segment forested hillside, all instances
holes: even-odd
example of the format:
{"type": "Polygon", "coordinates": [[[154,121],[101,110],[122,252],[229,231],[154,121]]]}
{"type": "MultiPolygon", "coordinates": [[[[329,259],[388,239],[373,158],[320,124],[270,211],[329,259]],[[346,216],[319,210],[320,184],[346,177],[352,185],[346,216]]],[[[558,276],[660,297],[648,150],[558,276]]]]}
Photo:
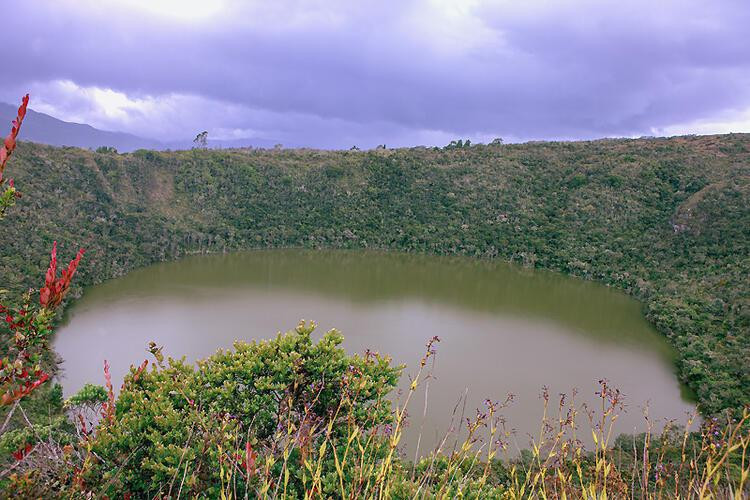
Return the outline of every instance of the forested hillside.
{"type": "Polygon", "coordinates": [[[153,262],[174,259],[189,253],[220,252],[259,247],[373,248],[506,259],[523,265],[555,270],[620,287],[644,301],[646,315],[679,351],[679,376],[694,390],[705,414],[750,403],[750,148],[750,135],[733,135],[583,142],[363,151],[251,150],[156,152],[142,150],[123,155],[21,143],[9,173],[24,196],[8,214],[14,222],[3,226],[0,249],[0,284],[14,292],[37,285],[49,260],[46,252],[57,239],[63,260],[71,258],[80,245],[87,249],[77,284],[92,284],[153,262]]]}

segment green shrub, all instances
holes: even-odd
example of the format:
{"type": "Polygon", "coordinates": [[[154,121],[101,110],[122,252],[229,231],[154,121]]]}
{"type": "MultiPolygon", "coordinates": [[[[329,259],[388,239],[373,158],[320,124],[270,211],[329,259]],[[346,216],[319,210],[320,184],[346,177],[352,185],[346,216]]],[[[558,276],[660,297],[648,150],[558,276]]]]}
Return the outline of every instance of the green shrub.
{"type": "MultiPolygon", "coordinates": [[[[220,486],[231,476],[239,492],[280,486],[276,480],[283,469],[285,476],[283,490],[295,497],[300,497],[317,470],[315,458],[320,462],[319,474],[325,491],[337,491],[339,487],[333,451],[345,447],[353,428],[366,437],[392,421],[391,403],[386,397],[398,381],[400,369],[391,366],[389,359],[374,355],[348,356],[340,346],[342,338],[337,331],[329,331],[317,343],[310,338],[315,325],[301,324],[295,330],[269,341],[235,344],[234,350],[222,351],[199,362],[196,369],[181,360],[163,360],[157,350],[158,365],[150,371],[131,370],[117,400],[114,415],[103,420],[91,448],[98,460],[88,472],[87,483],[106,489],[108,493],[129,492],[138,497],[177,492],[218,496],[220,486]],[[327,452],[319,449],[325,441],[327,452]]],[[[368,446],[368,457],[375,459],[387,450],[386,441],[379,437],[368,446]]]]}
{"type": "Polygon", "coordinates": [[[108,399],[108,395],[106,389],[102,386],[89,383],[86,383],[76,394],[69,399],[67,403],[72,406],[89,405],[93,405],[105,403],[108,399]]]}

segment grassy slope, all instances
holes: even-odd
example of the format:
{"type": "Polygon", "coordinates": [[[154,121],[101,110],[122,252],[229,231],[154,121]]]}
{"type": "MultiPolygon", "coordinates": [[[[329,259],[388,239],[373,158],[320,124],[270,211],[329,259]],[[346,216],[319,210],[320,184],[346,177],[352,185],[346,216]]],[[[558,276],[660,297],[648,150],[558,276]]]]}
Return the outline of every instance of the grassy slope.
{"type": "Polygon", "coordinates": [[[501,258],[601,281],[623,289],[644,301],[647,315],[680,351],[679,376],[695,391],[706,413],[750,403],[750,203],[750,134],[647,140],[614,140],[568,143],[536,143],[443,150],[421,148],[367,152],[283,151],[192,151],[165,153],[142,151],[127,155],[99,154],[83,150],[22,144],[8,172],[24,195],[3,224],[0,240],[0,285],[14,291],[39,284],[53,239],[59,240],[63,257],[72,257],[77,244],[88,248],[79,283],[88,284],[124,274],[132,268],[193,253],[271,246],[369,248],[501,258]]]}

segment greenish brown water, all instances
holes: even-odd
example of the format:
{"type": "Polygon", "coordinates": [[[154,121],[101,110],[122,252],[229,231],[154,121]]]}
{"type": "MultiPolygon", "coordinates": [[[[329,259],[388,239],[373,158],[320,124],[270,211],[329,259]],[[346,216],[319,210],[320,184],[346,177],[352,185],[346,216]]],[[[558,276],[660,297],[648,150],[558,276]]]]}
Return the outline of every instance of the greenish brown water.
{"type": "Polygon", "coordinates": [[[550,273],[520,269],[501,262],[372,252],[269,250],[226,255],[194,257],[137,270],[124,277],[90,288],[72,309],[56,337],[55,348],[63,357],[63,383],[68,396],[88,382],[103,383],[102,362],[109,359],[115,384],[119,385],[129,366],[149,357],[145,349],[150,340],[165,346],[165,353],[195,360],[230,346],[235,339],[262,339],[293,328],[301,318],[316,320],[320,332],[335,327],[344,333],[346,350],[359,353],[367,348],[392,355],[396,363],[407,363],[406,373],[414,373],[428,339],[437,334],[441,339],[428,398],[427,419],[423,422],[424,394],[411,402],[412,425],[407,443],[413,446],[419,427],[423,428],[422,448],[433,446],[449,426],[458,399],[468,387],[467,416],[487,398],[500,401],[508,392],[516,395],[513,405],[504,411],[510,426],[517,431],[518,446],[525,447],[528,433],[537,433],[542,404],[538,396],[545,385],[553,395],[577,389],[579,402],[594,402],[598,379],[605,378],[625,394],[628,408],[617,424],[620,432],[644,430],[641,407],[648,405],[650,415],[683,421],[694,405],[685,398],[673,372],[673,353],[663,338],[644,320],[639,303],[619,292],[600,285],[550,273]]]}

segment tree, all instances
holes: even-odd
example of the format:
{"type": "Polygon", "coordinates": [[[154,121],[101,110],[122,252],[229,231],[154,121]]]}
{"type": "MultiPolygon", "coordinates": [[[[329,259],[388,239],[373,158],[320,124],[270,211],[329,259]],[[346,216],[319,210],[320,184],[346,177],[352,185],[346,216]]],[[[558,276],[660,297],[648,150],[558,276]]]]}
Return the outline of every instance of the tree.
{"type": "Polygon", "coordinates": [[[195,139],[193,141],[196,145],[195,147],[202,149],[206,149],[207,147],[207,137],[208,131],[204,131],[196,135],[195,139]]]}

